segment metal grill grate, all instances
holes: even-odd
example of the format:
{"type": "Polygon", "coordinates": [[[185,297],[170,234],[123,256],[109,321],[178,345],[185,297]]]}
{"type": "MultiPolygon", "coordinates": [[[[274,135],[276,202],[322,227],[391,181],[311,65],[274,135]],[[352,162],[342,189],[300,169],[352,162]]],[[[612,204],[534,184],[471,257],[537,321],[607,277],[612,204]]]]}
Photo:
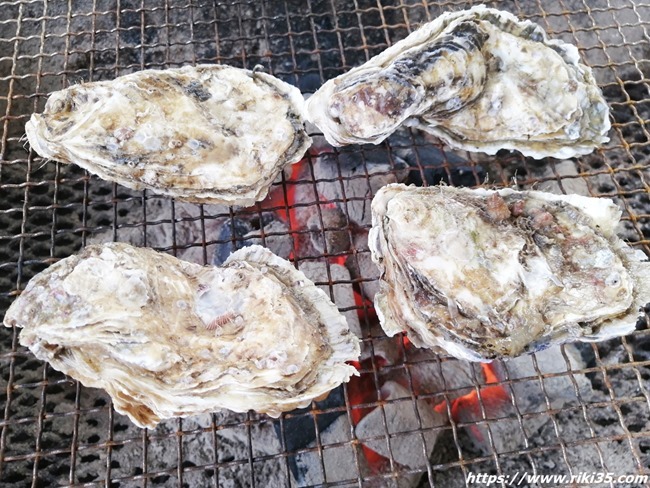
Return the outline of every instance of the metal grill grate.
{"type": "MultiPolygon", "coordinates": [[[[324,177],[308,157],[302,175],[284,178],[274,185],[282,203],[239,210],[178,204],[145,192],[135,192],[100,180],[74,166],[45,161],[24,148],[24,125],[32,112],[42,110],[49,93],[81,81],[109,79],[142,69],[217,62],[251,69],[259,64],[271,73],[306,90],[361,63],[441,13],[470,7],[473,2],[410,0],[307,0],[229,2],[105,0],[64,1],[0,1],[0,306],[3,312],[32,276],[93,240],[131,240],[136,233],[141,244],[208,263],[215,246],[241,243],[242,237],[213,235],[214,223],[241,218],[264,222],[268,213],[315,211],[314,227],[258,233],[262,244],[274,238],[321,236],[324,246],[307,252],[293,244],[292,257],[297,265],[318,260],[327,264],[322,282],[335,300],[338,287],[372,285],[375,277],[360,272],[352,278],[338,278],[331,263],[335,257],[360,263],[370,255],[366,246],[354,242],[351,207],[372,201],[372,179],[405,171],[395,161],[409,153],[409,174],[455,184],[536,187],[614,198],[624,210],[622,235],[635,246],[650,253],[650,128],[649,53],[650,3],[639,0],[492,1],[486,3],[540,23],[550,34],[577,45],[603,89],[613,113],[612,140],[605,148],[571,163],[550,160],[536,162],[508,153],[493,158],[454,153],[438,143],[413,133],[380,146],[387,170],[372,172],[377,148],[355,148],[345,157],[355,158],[361,169],[352,175],[342,172],[343,152],[334,155],[335,175],[324,177]],[[342,251],[329,248],[328,233],[347,233],[352,244],[342,251]],[[326,211],[334,204],[345,210],[345,223],[331,224],[326,211]],[[295,203],[288,196],[300,188],[312,189],[315,199],[295,203]],[[345,194],[354,182],[366,184],[363,196],[345,194]],[[335,197],[323,197],[322,184],[335,188],[335,197]]],[[[498,364],[504,373],[498,383],[485,386],[479,366],[472,366],[464,383],[448,372],[457,361],[441,356],[422,358],[404,342],[394,343],[371,327],[374,315],[366,302],[356,305],[337,303],[342,311],[359,316],[365,346],[372,351],[394,346],[402,353],[393,363],[385,364],[372,355],[363,367],[374,395],[373,401],[355,402],[346,387],[342,404],[286,414],[276,422],[264,416],[222,413],[162,423],[155,431],[138,430],[113,410],[105,393],[84,387],[44,365],[17,343],[17,330],[1,329],[0,480],[26,486],[78,485],[89,486],[465,486],[468,473],[510,475],[517,471],[576,474],[586,471],[650,474],[650,335],[645,321],[629,337],[577,348],[579,363],[563,346],[561,371],[548,371],[535,355],[525,359],[530,375],[511,375],[508,364],[498,364]],[[382,413],[382,431],[373,437],[389,447],[384,468],[368,470],[365,452],[353,426],[356,412],[378,407],[382,413]],[[419,426],[406,432],[390,432],[389,405],[415,410],[419,426]],[[418,445],[428,461],[408,467],[397,461],[394,449],[402,437],[418,445]],[[380,401],[382,377],[401,374],[409,396],[380,401]],[[413,372],[422,367],[437,368],[443,387],[415,390],[413,372]],[[451,418],[444,425],[424,426],[420,399],[439,407],[451,418]],[[498,416],[487,399],[488,386],[502,385],[510,414],[498,416]],[[346,426],[344,438],[328,439],[321,418],[340,413],[346,426]],[[290,439],[296,421],[305,420],[300,427],[316,433],[312,444],[295,448],[290,439]],[[452,414],[458,394],[476,398],[477,415],[452,414]],[[502,425],[513,422],[516,449],[502,450],[497,437],[502,425]],[[536,389],[542,409],[528,410],[518,392],[521,385],[536,389]],[[568,382],[571,399],[558,404],[552,385],[559,380],[568,382]],[[295,465],[312,458],[316,475],[300,480],[295,465]],[[429,457],[427,434],[437,433],[436,449],[429,457]],[[346,473],[334,472],[333,464],[352,459],[346,473]],[[484,445],[476,448],[476,431],[484,445]]]]}

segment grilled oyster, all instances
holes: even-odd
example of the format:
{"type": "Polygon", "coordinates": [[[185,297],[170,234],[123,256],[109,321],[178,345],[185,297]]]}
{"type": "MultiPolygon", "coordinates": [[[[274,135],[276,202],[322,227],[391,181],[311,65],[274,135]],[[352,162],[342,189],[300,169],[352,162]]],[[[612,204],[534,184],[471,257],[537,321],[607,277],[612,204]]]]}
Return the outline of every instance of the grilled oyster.
{"type": "Polygon", "coordinates": [[[321,129],[329,142],[338,146],[351,143],[380,143],[401,125],[406,124],[425,130],[442,139],[452,147],[494,154],[501,149],[515,149],[528,156],[566,158],[591,152],[598,145],[608,141],[609,109],[594,79],[590,68],[581,64],[577,48],[560,40],[551,40],[540,26],[529,21],[521,21],[509,13],[480,6],[466,11],[447,13],[432,21],[361,66],[325,83],[307,102],[308,119],[321,129]]]}
{"type": "Polygon", "coordinates": [[[303,100],[299,90],[270,75],[222,65],[203,65],[176,69],[143,71],[108,81],[75,85],[50,95],[43,114],[33,114],[25,128],[32,148],[42,156],[66,163],[74,163],[103,178],[133,189],[147,189],[182,200],[199,203],[222,203],[232,205],[251,205],[265,197],[271,184],[283,168],[300,160],[311,143],[302,123],[303,100]]]}
{"type": "Polygon", "coordinates": [[[556,195],[535,191],[521,192],[505,189],[497,191],[434,187],[423,188],[389,185],[378,191],[372,203],[373,221],[369,242],[373,258],[380,268],[382,279],[375,301],[382,326],[389,336],[405,330],[414,344],[433,348],[438,347],[459,358],[471,360],[487,360],[541,350],[552,344],[575,340],[596,341],[626,334],[634,329],[641,308],[650,300],[650,265],[641,251],[634,251],[615,235],[621,212],[611,200],[570,195],[556,195]]]}
{"type": "Polygon", "coordinates": [[[260,246],[247,247],[232,254],[223,267],[204,267],[149,250],[119,243],[86,247],[80,254],[60,261],[32,279],[24,291],[9,308],[4,320],[5,325],[22,327],[19,341],[41,359],[88,386],[103,388],[112,396],[116,411],[128,415],[137,426],[153,428],[161,419],[209,412],[221,408],[242,412],[250,409],[276,416],[281,412],[303,406],[347,380],[357,371],[344,361],[357,360],[360,353],[358,339],[349,331],[346,321],[326,295],[290,264],[260,246]]]}

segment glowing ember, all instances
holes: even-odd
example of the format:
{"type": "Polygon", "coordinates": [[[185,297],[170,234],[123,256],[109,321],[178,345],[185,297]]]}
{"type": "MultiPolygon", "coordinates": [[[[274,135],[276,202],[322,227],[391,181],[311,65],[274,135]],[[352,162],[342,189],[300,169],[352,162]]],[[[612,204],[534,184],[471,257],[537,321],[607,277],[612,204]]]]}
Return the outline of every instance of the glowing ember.
{"type": "MultiPolygon", "coordinates": [[[[300,241],[305,239],[304,230],[308,222],[305,218],[305,211],[314,204],[313,199],[311,176],[309,168],[309,159],[305,158],[291,167],[291,174],[285,177],[285,185],[274,187],[267,198],[259,204],[263,210],[273,211],[279,219],[288,224],[294,243],[294,249],[307,252],[300,241]]],[[[325,227],[329,233],[334,231],[328,223],[326,213],[337,209],[337,204],[327,199],[318,193],[316,197],[320,212],[313,217],[325,234],[325,227]]],[[[345,266],[347,255],[328,256],[329,263],[345,266]]],[[[289,259],[295,259],[293,251],[289,259]]],[[[329,249],[329,252],[336,253],[336,250],[329,249]]],[[[344,228],[336,232],[346,232],[344,228]]]]}
{"type": "MultiPolygon", "coordinates": [[[[451,404],[451,416],[455,423],[469,424],[467,426],[478,441],[482,443],[485,442],[482,430],[476,423],[484,419],[481,409],[482,404],[486,419],[494,418],[497,414],[503,410],[504,405],[510,401],[510,397],[504,387],[498,384],[499,380],[491,364],[487,363],[481,363],[482,370],[485,384],[491,386],[480,386],[478,391],[475,389],[468,393],[453,400],[451,404]]],[[[446,402],[442,401],[433,408],[440,413],[445,413],[447,410],[446,402]]]]}
{"type": "MultiPolygon", "coordinates": [[[[458,398],[450,399],[449,409],[445,400],[431,407],[445,418],[449,411],[454,422],[468,427],[477,441],[484,443],[484,434],[480,423],[484,418],[491,418],[498,414],[509,400],[509,396],[503,387],[499,385],[499,378],[490,364],[482,364],[481,386],[458,398]]],[[[285,184],[274,189],[266,200],[260,204],[264,210],[272,211],[289,226],[295,249],[307,252],[301,245],[306,238],[299,230],[305,228],[303,212],[306,202],[299,201],[302,197],[299,185],[309,184],[309,162],[307,158],[292,166],[291,174],[285,177],[285,184]]],[[[355,427],[377,407],[377,403],[387,398],[381,398],[381,384],[376,384],[374,370],[388,365],[386,358],[376,355],[372,358],[352,363],[361,374],[351,379],[347,386],[352,423],[355,427]]],[[[355,283],[354,302],[357,309],[358,318],[371,326],[379,322],[373,303],[361,294],[359,283],[355,283]]],[[[390,467],[389,459],[361,442],[363,455],[372,474],[386,472],[390,467]]],[[[411,341],[404,335],[400,335],[393,345],[399,349],[397,360],[403,360],[402,353],[414,347],[411,341]]],[[[337,204],[317,194],[318,204],[322,212],[336,208],[337,204]]],[[[327,256],[328,263],[346,266],[349,255],[327,256]]],[[[322,218],[319,226],[327,225],[322,218]]],[[[291,252],[290,259],[297,257],[291,252]]]]}
{"type": "MultiPolygon", "coordinates": [[[[351,410],[352,423],[355,427],[359,422],[375,408],[374,404],[378,401],[377,390],[372,372],[365,372],[356,377],[352,377],[347,386],[351,410]],[[372,405],[368,407],[358,407],[365,404],[372,405]]],[[[362,449],[369,467],[372,473],[376,474],[386,470],[389,464],[389,460],[375,451],[362,444],[362,449]]],[[[371,370],[372,366],[371,360],[369,359],[360,362],[352,362],[358,371],[371,370]]],[[[378,363],[377,367],[383,366],[381,358],[376,358],[378,363]]]]}

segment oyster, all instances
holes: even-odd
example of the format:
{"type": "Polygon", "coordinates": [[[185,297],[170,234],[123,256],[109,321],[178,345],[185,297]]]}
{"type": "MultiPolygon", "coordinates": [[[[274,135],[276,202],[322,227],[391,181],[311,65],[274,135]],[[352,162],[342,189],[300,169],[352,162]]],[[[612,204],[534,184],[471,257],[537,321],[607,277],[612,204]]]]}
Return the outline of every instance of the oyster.
{"type": "Polygon", "coordinates": [[[49,98],[42,114],[33,114],[25,128],[32,148],[41,156],[65,163],[74,163],[103,178],[133,189],[147,189],[182,200],[199,203],[219,203],[248,206],[265,197],[271,184],[284,167],[299,161],[311,143],[303,124],[303,99],[298,89],[270,75],[222,65],[202,65],[168,70],[146,70],[107,81],[79,84],[54,93],[49,98]]]}
{"type": "Polygon", "coordinates": [[[529,21],[521,21],[509,13],[477,5],[469,10],[444,14],[357,68],[325,83],[307,102],[307,118],[321,129],[329,142],[338,146],[351,143],[380,143],[404,123],[429,132],[447,142],[451,147],[494,154],[501,149],[515,149],[528,156],[566,158],[591,152],[598,145],[608,141],[609,110],[590,68],[581,63],[577,48],[560,40],[550,40],[541,26],[529,21]]]}
{"type": "Polygon", "coordinates": [[[463,189],[442,186],[423,188],[389,185],[378,191],[372,202],[373,223],[368,240],[372,255],[383,276],[374,302],[384,329],[389,336],[405,330],[415,345],[442,349],[458,358],[481,361],[541,350],[552,344],[573,341],[599,341],[634,331],[640,309],[650,300],[650,265],[642,252],[633,250],[614,234],[622,212],[611,200],[573,195],[557,195],[534,191],[463,189]]]}
{"type": "Polygon", "coordinates": [[[88,386],[104,388],[113,399],[115,409],[142,427],[152,428],[162,419],[213,411],[224,407],[241,413],[251,409],[274,416],[297,407],[302,407],[349,379],[357,370],[344,362],[359,359],[359,341],[329,298],[292,265],[261,246],[246,247],[232,254],[223,267],[203,267],[151,250],[118,243],[86,247],[80,254],[62,260],[33,278],[8,310],[3,324],[21,327],[20,343],[30,348],[34,355],[88,386]]]}

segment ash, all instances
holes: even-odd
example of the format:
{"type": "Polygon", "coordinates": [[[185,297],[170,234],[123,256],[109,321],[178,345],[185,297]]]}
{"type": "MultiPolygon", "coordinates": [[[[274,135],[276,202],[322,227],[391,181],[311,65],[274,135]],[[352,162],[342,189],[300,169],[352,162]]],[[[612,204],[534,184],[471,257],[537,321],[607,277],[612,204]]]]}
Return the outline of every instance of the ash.
{"type": "Polygon", "coordinates": [[[101,391],[85,388],[38,361],[17,344],[17,331],[0,329],[3,420],[0,436],[1,480],[8,484],[43,486],[85,484],[89,486],[392,486],[465,486],[466,473],[510,474],[519,471],[566,474],[583,472],[648,473],[650,469],[650,332],[642,321],[633,335],[597,344],[569,345],[511,361],[494,363],[491,370],[412,348],[398,338],[385,338],[370,307],[379,276],[367,248],[370,203],[376,189],[387,183],[515,186],[614,198],[624,211],[621,235],[647,252],[650,226],[648,121],[650,117],[647,30],[650,8],[637,0],[564,1],[518,2],[495,5],[540,23],[551,34],[579,46],[611,105],[614,124],[609,145],[591,155],[570,161],[533,161],[508,152],[492,157],[455,152],[421,133],[401,130],[382,145],[334,150],[318,140],[297,175],[282,175],[272,190],[283,197],[294,187],[294,213],[284,200],[279,209],[263,204],[247,209],[185,204],[104,182],[74,166],[44,161],[23,148],[24,125],[32,112],[42,110],[49,93],[81,81],[102,80],[142,69],[218,62],[251,69],[256,65],[307,92],[373,56],[423,22],[451,9],[469,8],[470,2],[436,4],[418,1],[313,1],[204,3],[120,1],[110,0],[3,2],[0,13],[0,309],[4,311],[33,275],[91,242],[122,241],[153,247],[201,264],[218,263],[224,254],[245,245],[261,242],[306,271],[329,294],[363,340],[363,372],[358,382],[305,410],[293,412],[276,421],[264,416],[223,412],[164,422],[152,432],[139,429],[111,409],[110,399],[101,391]],[[368,448],[385,461],[370,463],[368,448]],[[363,391],[365,404],[352,397],[354,391],[363,391]],[[496,374],[498,390],[486,375],[496,374]]]}

